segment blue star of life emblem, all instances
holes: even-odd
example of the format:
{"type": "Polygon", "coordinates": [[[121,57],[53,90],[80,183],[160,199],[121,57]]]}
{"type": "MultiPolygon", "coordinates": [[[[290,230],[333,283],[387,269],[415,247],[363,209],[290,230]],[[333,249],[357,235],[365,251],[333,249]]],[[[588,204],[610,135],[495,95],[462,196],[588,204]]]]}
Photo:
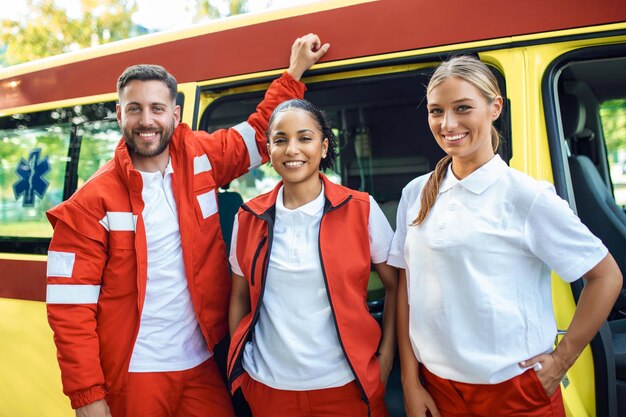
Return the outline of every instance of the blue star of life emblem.
{"type": "Polygon", "coordinates": [[[35,201],[35,195],[42,199],[48,187],[49,183],[44,177],[50,170],[50,166],[47,155],[41,159],[41,148],[36,148],[31,151],[27,160],[21,158],[15,172],[20,179],[13,184],[13,188],[16,201],[23,195],[23,206],[33,206],[35,201]]]}

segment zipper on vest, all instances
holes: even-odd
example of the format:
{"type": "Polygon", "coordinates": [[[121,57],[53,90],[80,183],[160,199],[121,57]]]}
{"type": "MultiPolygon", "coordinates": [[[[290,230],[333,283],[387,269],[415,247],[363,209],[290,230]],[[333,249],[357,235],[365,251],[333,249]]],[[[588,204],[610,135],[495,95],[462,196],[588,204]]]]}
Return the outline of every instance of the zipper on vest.
{"type": "Polygon", "coordinates": [[[325,216],[326,216],[327,212],[331,211],[340,207],[347,203],[349,199],[336,207],[332,207],[328,210],[325,210],[320,221],[320,232],[318,236],[318,248],[322,273],[327,293],[327,295],[333,318],[340,345],[345,358],[355,378],[355,381],[361,393],[361,400],[367,405],[368,411],[368,417],[371,415],[371,408],[370,403],[363,386],[357,375],[353,366],[348,356],[339,330],[335,308],[332,301],[329,288],[327,275],[325,270],[321,245],[321,226],[325,216]]]}
{"type": "Polygon", "coordinates": [[[267,236],[264,236],[259,243],[254,255],[252,263],[251,274],[251,285],[254,286],[255,284],[254,275],[255,277],[256,264],[261,250],[263,246],[267,240],[267,236]]]}

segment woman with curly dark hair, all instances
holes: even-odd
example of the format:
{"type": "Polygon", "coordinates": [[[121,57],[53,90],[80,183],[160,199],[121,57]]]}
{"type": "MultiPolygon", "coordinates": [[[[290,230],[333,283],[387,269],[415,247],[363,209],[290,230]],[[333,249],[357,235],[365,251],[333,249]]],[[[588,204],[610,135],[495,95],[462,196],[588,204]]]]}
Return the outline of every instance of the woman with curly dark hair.
{"type": "Polygon", "coordinates": [[[336,139],[324,114],[309,102],[298,99],[281,103],[270,118],[268,132],[268,148],[272,165],[282,179],[273,191],[255,198],[242,206],[235,221],[230,258],[233,274],[229,324],[232,336],[228,364],[229,378],[233,389],[241,387],[255,417],[273,416],[369,416],[384,417],[388,415],[384,400],[384,386],[392,365],[395,346],[395,310],[397,271],[385,263],[393,234],[391,227],[378,206],[369,195],[333,183],[318,170],[331,168],[336,156],[336,139]],[[369,313],[366,303],[367,287],[372,263],[380,276],[386,291],[383,332],[369,313]]]}

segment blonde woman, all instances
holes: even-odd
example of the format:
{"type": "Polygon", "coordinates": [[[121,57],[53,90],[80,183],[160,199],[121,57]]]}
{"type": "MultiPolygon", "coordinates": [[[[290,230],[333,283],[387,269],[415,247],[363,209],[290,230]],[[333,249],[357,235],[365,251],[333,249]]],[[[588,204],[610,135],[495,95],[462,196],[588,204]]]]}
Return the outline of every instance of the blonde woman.
{"type": "Polygon", "coordinates": [[[606,318],[621,287],[622,276],[613,258],[604,246],[578,219],[549,183],[536,180],[507,166],[497,154],[499,135],[492,124],[501,114],[503,101],[495,78],[487,66],[473,57],[456,57],[439,65],[426,88],[429,125],[437,143],[447,154],[437,165],[434,172],[417,178],[405,187],[399,207],[397,225],[388,263],[401,269],[398,302],[398,332],[405,406],[409,417],[425,416],[428,410],[432,416],[565,416],[559,382],[606,318]],[[553,351],[556,329],[551,300],[551,269],[568,282],[584,277],[586,284],[568,332],[553,351]],[[420,383],[418,372],[423,375],[425,386],[420,383]]]}

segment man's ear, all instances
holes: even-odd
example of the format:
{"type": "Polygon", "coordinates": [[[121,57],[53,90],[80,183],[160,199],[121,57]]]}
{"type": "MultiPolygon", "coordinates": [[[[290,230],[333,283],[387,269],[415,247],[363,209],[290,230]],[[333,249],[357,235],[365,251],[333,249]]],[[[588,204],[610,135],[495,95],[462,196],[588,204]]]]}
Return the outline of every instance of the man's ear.
{"type": "Polygon", "coordinates": [[[174,126],[176,127],[179,125],[180,121],[180,110],[181,110],[179,105],[176,105],[174,109],[174,126]]]}
{"type": "Polygon", "coordinates": [[[118,102],[116,105],[116,116],[118,124],[121,128],[122,122],[122,108],[120,104],[118,102]]]}

